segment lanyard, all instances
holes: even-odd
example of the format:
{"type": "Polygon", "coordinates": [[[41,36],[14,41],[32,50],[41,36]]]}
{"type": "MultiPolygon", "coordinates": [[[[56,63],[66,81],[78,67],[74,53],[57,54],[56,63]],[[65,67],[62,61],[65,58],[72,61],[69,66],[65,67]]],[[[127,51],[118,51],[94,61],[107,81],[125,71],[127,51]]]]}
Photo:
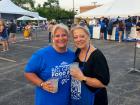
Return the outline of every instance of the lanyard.
{"type": "Polygon", "coordinates": [[[86,53],[86,55],[84,59],[83,64],[81,68],[83,70],[85,65],[87,56],[90,49],[90,45],[89,43],[88,49],[86,53]]]}

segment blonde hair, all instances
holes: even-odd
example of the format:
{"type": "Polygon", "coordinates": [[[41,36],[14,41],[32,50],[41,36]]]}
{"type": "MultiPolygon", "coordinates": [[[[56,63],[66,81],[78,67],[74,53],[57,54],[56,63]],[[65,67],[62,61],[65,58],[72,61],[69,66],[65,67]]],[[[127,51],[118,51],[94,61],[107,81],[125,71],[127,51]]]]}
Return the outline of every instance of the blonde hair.
{"type": "Polygon", "coordinates": [[[84,26],[76,25],[78,26],[74,26],[71,30],[70,32],[72,36],[73,34],[73,32],[78,29],[82,29],[90,38],[90,33],[88,28],[86,27],[82,27],[84,26]]]}
{"type": "Polygon", "coordinates": [[[5,21],[2,19],[0,19],[0,21],[1,21],[3,26],[5,27],[5,21]]]}
{"type": "Polygon", "coordinates": [[[67,26],[63,24],[58,24],[54,26],[52,30],[52,38],[53,36],[58,29],[62,29],[67,33],[65,34],[69,35],[69,30],[67,26]]]}

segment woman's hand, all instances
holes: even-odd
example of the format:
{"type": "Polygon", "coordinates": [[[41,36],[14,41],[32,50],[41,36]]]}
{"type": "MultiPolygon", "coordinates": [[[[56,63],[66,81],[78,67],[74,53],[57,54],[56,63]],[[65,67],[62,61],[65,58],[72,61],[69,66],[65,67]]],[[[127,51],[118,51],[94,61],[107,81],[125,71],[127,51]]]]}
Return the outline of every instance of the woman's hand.
{"type": "Polygon", "coordinates": [[[79,69],[73,70],[75,69],[71,70],[70,69],[70,74],[76,79],[81,81],[85,79],[85,77],[81,70],[79,69]]]}
{"type": "Polygon", "coordinates": [[[42,87],[43,89],[49,92],[54,93],[54,88],[56,88],[52,85],[51,81],[45,81],[47,82],[43,82],[42,87]]]}

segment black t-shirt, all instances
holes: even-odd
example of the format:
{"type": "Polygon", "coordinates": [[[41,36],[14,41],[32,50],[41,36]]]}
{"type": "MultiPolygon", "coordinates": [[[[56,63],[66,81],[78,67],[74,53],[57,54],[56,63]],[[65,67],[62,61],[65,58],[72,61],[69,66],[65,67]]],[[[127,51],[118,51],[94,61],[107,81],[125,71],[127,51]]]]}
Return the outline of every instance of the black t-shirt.
{"type": "MultiPolygon", "coordinates": [[[[77,49],[76,52],[76,56],[77,56],[75,60],[75,62],[79,62],[79,66],[82,67],[84,64],[84,67],[83,71],[84,75],[89,77],[96,78],[101,81],[104,85],[108,85],[108,84],[110,80],[109,68],[105,57],[100,50],[97,49],[91,53],[90,57],[88,58],[87,62],[84,62],[86,63],[80,61],[78,56],[80,52],[80,49],[77,49]]],[[[95,101],[94,105],[108,105],[107,93],[106,88],[101,88],[103,89],[100,89],[98,93],[97,93],[95,97],[95,101]]],[[[91,91],[95,92],[98,88],[94,88],[89,86],[87,86],[91,91]]]]}
{"type": "Polygon", "coordinates": [[[15,23],[11,23],[10,28],[9,29],[10,33],[16,33],[16,30],[17,28],[15,23]]]}

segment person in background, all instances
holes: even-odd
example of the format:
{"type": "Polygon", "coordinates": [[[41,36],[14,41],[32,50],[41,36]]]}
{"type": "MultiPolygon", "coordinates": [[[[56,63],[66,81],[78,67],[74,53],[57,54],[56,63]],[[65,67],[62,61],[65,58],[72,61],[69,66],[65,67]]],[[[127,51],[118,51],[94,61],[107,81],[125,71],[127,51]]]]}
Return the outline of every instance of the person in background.
{"type": "Polygon", "coordinates": [[[8,39],[8,32],[6,27],[5,26],[4,20],[0,19],[0,44],[2,44],[3,48],[1,52],[4,52],[9,50],[8,39]]]}
{"type": "Polygon", "coordinates": [[[108,39],[110,42],[111,38],[111,37],[113,29],[113,23],[112,19],[110,19],[108,25],[107,29],[108,33],[108,39]]]}
{"type": "Polygon", "coordinates": [[[70,31],[72,23],[70,19],[68,19],[67,24],[67,25],[70,31]]]}
{"type": "Polygon", "coordinates": [[[48,27],[49,35],[49,43],[51,43],[51,40],[52,30],[55,24],[55,22],[51,21],[53,22],[50,22],[48,27]]]}
{"type": "Polygon", "coordinates": [[[50,45],[46,47],[39,50],[33,54],[26,66],[25,71],[25,77],[34,84],[36,85],[35,97],[35,105],[70,105],[70,75],[69,66],[74,60],[75,55],[74,54],[71,50],[67,48],[68,39],[69,31],[67,26],[60,24],[58,24],[54,26],[52,32],[52,45],[50,45]],[[52,93],[54,88],[49,81],[50,78],[57,78],[58,80],[58,90],[56,93],[52,93]]]}
{"type": "Polygon", "coordinates": [[[105,18],[101,18],[99,23],[101,27],[100,32],[100,39],[103,40],[104,40],[105,36],[105,34],[107,27],[105,20],[105,18]]]}
{"type": "Polygon", "coordinates": [[[31,23],[26,22],[26,26],[24,28],[24,32],[23,35],[24,33],[24,38],[28,40],[32,40],[32,27],[31,23]]]}
{"type": "MultiPolygon", "coordinates": [[[[108,105],[108,101],[107,94],[106,86],[107,86],[110,80],[109,68],[105,57],[101,51],[92,44],[90,44],[90,34],[88,29],[84,27],[79,26],[75,26],[71,31],[72,36],[74,41],[74,43],[77,49],[75,53],[76,55],[76,57],[75,62],[79,62],[79,66],[81,70],[76,70],[70,71],[70,73],[75,79],[79,80],[86,85],[86,86],[91,92],[96,93],[95,98],[94,105],[108,105]],[[98,89],[98,93],[97,91],[98,89]]],[[[72,87],[77,86],[75,83],[72,87]]],[[[86,98],[88,99],[89,97],[87,96],[86,98]]]]}
{"type": "Polygon", "coordinates": [[[93,19],[89,21],[89,26],[90,36],[91,34],[90,38],[93,39],[93,29],[96,25],[96,19],[94,17],[93,19]]]}
{"type": "Polygon", "coordinates": [[[13,22],[15,21],[11,20],[11,23],[9,27],[10,36],[9,37],[9,41],[12,43],[16,43],[16,37],[17,25],[13,22]]]}
{"type": "Polygon", "coordinates": [[[139,47],[140,49],[140,19],[139,19],[136,25],[137,36],[136,39],[138,40],[136,45],[138,49],[139,47]]]}
{"type": "Polygon", "coordinates": [[[123,33],[124,33],[125,26],[122,20],[119,20],[118,25],[119,37],[119,43],[122,42],[123,33]]]}
{"type": "Polygon", "coordinates": [[[80,21],[79,24],[80,26],[88,28],[88,24],[86,20],[84,19],[80,21]]]}
{"type": "Polygon", "coordinates": [[[126,41],[130,35],[131,31],[132,24],[130,19],[127,19],[125,23],[126,36],[126,41]]]}

